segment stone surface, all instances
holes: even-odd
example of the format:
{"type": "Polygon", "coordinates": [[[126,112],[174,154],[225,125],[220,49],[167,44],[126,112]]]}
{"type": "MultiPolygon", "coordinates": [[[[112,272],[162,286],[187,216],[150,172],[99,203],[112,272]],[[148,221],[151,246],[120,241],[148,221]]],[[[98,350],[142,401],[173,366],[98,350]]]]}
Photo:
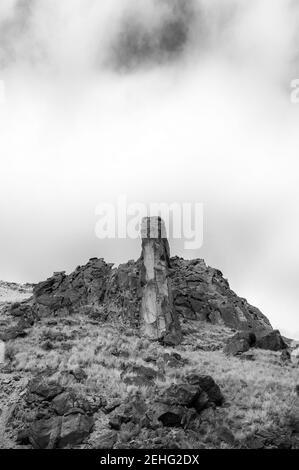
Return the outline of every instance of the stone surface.
{"type": "Polygon", "coordinates": [[[68,446],[72,446],[80,444],[90,433],[92,429],[94,422],[93,417],[89,416],[79,413],[73,414],[63,417],[61,427],[58,445],[59,448],[64,448],[68,446]]]}
{"type": "Polygon", "coordinates": [[[195,415],[210,407],[220,406],[224,403],[224,398],[219,387],[210,376],[203,376],[195,374],[190,374],[184,378],[184,382],[170,385],[157,399],[154,407],[158,420],[162,422],[164,426],[183,426],[188,425],[190,421],[195,415]]]}
{"type": "Polygon", "coordinates": [[[143,287],[141,305],[141,321],[143,333],[150,338],[164,341],[168,345],[176,345],[181,342],[182,336],[180,326],[174,306],[173,302],[171,286],[168,277],[168,271],[170,262],[169,247],[165,232],[164,222],[158,217],[144,218],[142,224],[142,283],[143,287]]]}
{"type": "Polygon", "coordinates": [[[265,331],[271,331],[272,329],[270,322],[258,309],[252,306],[244,299],[239,297],[231,290],[228,282],[219,270],[208,267],[202,259],[187,260],[177,257],[170,259],[171,269],[171,278],[173,287],[174,303],[178,314],[189,319],[194,319],[205,321],[216,324],[224,324],[229,327],[239,330],[258,329],[265,331]]]}
{"type": "Polygon", "coordinates": [[[113,449],[118,437],[117,432],[116,432],[112,430],[108,430],[101,432],[97,437],[95,443],[95,448],[100,450],[101,449],[113,449]]]}
{"type": "Polygon", "coordinates": [[[59,438],[61,426],[62,418],[58,417],[54,417],[47,419],[37,420],[30,425],[28,430],[29,440],[32,445],[35,449],[52,449],[56,447],[59,438]]]}
{"type": "Polygon", "coordinates": [[[216,431],[216,433],[220,441],[224,442],[230,446],[231,447],[233,447],[235,444],[235,437],[234,435],[228,427],[224,426],[220,426],[216,431]]]}
{"type": "Polygon", "coordinates": [[[264,332],[257,335],[256,347],[258,348],[275,351],[283,350],[288,348],[287,344],[285,342],[281,336],[279,331],[278,330],[274,330],[269,332],[264,332]]]}
{"type": "Polygon", "coordinates": [[[52,399],[64,391],[63,387],[60,384],[55,381],[46,381],[45,379],[41,378],[37,378],[30,381],[28,389],[29,394],[35,394],[41,396],[42,398],[46,400],[50,400],[52,399]]]}
{"type": "Polygon", "coordinates": [[[83,267],[79,267],[71,274],[67,276],[64,272],[56,273],[49,279],[36,285],[33,290],[35,310],[39,316],[44,316],[53,313],[57,314],[62,313],[72,313],[74,309],[86,305],[99,305],[104,299],[108,281],[112,266],[107,264],[101,259],[92,259],[83,267]]]}
{"type": "Polygon", "coordinates": [[[256,337],[254,333],[250,332],[237,332],[233,337],[228,340],[226,345],[224,349],[224,352],[229,355],[239,355],[243,353],[246,353],[251,347],[255,346],[256,342],[256,337]]]}

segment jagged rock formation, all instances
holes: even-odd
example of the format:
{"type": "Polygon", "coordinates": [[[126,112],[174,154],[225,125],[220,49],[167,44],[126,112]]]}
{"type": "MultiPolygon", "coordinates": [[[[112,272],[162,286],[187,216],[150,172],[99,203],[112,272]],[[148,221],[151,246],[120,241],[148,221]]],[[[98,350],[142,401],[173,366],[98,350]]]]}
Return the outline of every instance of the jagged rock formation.
{"type": "Polygon", "coordinates": [[[171,277],[173,288],[174,301],[177,312],[186,318],[190,319],[207,321],[216,324],[222,324],[238,330],[244,330],[249,329],[272,330],[270,322],[257,308],[252,306],[244,299],[237,296],[230,288],[228,281],[223,278],[223,274],[219,270],[208,267],[202,259],[186,260],[176,257],[171,259],[171,277]]]}
{"type": "Polygon", "coordinates": [[[109,319],[123,325],[141,329],[148,337],[177,343],[180,337],[179,318],[183,318],[209,322],[215,324],[223,324],[233,329],[270,332],[272,328],[268,319],[256,308],[252,306],[244,299],[239,297],[231,290],[228,282],[219,270],[208,267],[202,259],[186,260],[176,257],[170,259],[168,242],[162,225],[158,223],[156,233],[148,234],[147,229],[148,220],[146,219],[143,226],[142,239],[142,255],[137,261],[132,260],[115,268],[101,259],[93,258],[84,266],[77,267],[75,271],[67,276],[64,272],[56,273],[50,278],[34,287],[32,299],[22,304],[12,305],[11,310],[14,315],[20,310],[30,308],[34,317],[38,318],[50,315],[62,315],[80,311],[88,314],[99,320],[109,319]]]}
{"type": "Polygon", "coordinates": [[[111,271],[113,265],[105,263],[103,259],[92,258],[84,267],[78,266],[74,272],[68,275],[63,272],[54,273],[53,277],[35,286],[33,291],[34,299],[34,306],[36,313],[40,316],[44,316],[53,313],[59,314],[70,313],[81,307],[88,306],[98,306],[102,304],[104,300],[111,271]]]}
{"type": "Polygon", "coordinates": [[[166,237],[164,222],[159,217],[143,218],[142,225],[142,283],[143,287],[140,313],[143,333],[149,338],[162,340],[170,344],[178,344],[181,340],[181,334],[179,322],[174,307],[171,288],[168,277],[168,271],[170,264],[169,252],[170,253],[168,241],[166,237]]]}

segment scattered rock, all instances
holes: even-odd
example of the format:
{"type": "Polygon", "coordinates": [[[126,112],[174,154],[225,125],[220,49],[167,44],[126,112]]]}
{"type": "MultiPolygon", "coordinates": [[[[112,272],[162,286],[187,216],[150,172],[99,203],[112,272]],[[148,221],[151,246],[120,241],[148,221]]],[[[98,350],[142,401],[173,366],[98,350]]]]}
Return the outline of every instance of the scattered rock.
{"type": "Polygon", "coordinates": [[[83,382],[87,380],[87,373],[81,368],[79,367],[75,369],[70,371],[70,372],[75,378],[78,382],[83,382]]]}
{"type": "Polygon", "coordinates": [[[255,345],[256,339],[255,334],[251,332],[237,332],[233,337],[228,340],[226,345],[224,349],[224,352],[229,355],[238,355],[247,352],[249,349],[255,345]]]}
{"type": "Polygon", "coordinates": [[[29,445],[30,443],[30,441],[28,429],[25,429],[18,431],[17,438],[16,440],[18,444],[23,445],[29,445]]]}
{"type": "Polygon", "coordinates": [[[71,399],[70,393],[69,392],[65,392],[56,396],[52,401],[52,406],[55,411],[58,415],[63,415],[70,411],[73,407],[73,402],[71,399]]]}
{"type": "Polygon", "coordinates": [[[224,399],[218,386],[211,377],[191,374],[185,378],[185,383],[173,384],[166,389],[156,400],[155,406],[158,410],[158,419],[165,426],[188,426],[189,422],[196,415],[195,411],[199,413],[211,406],[220,406],[224,399]]]}
{"type": "Polygon", "coordinates": [[[187,362],[186,360],[181,357],[178,353],[174,353],[168,354],[170,353],[165,353],[162,357],[162,358],[167,366],[173,368],[179,368],[184,366],[187,362]]]}
{"type": "Polygon", "coordinates": [[[31,380],[29,384],[28,391],[30,395],[34,394],[42,397],[43,399],[47,400],[51,400],[58,395],[63,392],[64,388],[58,383],[54,381],[48,381],[42,378],[36,378],[31,380]]]}
{"type": "Polygon", "coordinates": [[[279,331],[277,330],[272,330],[274,331],[260,333],[257,337],[256,346],[257,348],[275,351],[283,350],[288,348],[287,344],[285,342],[281,336],[279,331]]]}
{"type": "Polygon", "coordinates": [[[191,375],[186,376],[186,379],[189,384],[195,385],[201,390],[205,392],[208,396],[209,400],[208,405],[222,406],[224,402],[224,397],[219,386],[215,382],[213,378],[209,376],[198,375],[194,374],[189,374],[191,375]]]}
{"type": "Polygon", "coordinates": [[[281,354],[280,359],[282,363],[287,363],[291,362],[291,355],[289,351],[290,350],[284,349],[286,350],[283,350],[281,354]]]}
{"type": "Polygon", "coordinates": [[[55,349],[55,347],[51,341],[49,340],[48,340],[44,342],[41,347],[44,351],[50,351],[54,349],[55,349]]]}
{"type": "Polygon", "coordinates": [[[177,407],[173,407],[166,409],[168,410],[160,413],[158,413],[158,417],[157,419],[166,427],[179,427],[183,426],[184,422],[184,418],[186,413],[186,409],[184,407],[176,406],[177,407]]]}
{"type": "Polygon", "coordinates": [[[79,413],[77,414],[71,414],[67,416],[63,417],[58,445],[59,448],[64,448],[68,446],[72,446],[80,444],[90,433],[93,427],[94,423],[93,417],[79,413]]]}
{"type": "Polygon", "coordinates": [[[229,428],[225,427],[226,426],[222,426],[218,428],[216,432],[218,437],[220,440],[220,441],[224,442],[232,447],[235,445],[235,437],[229,428]]]}
{"type": "Polygon", "coordinates": [[[262,439],[254,437],[255,436],[250,436],[245,439],[244,444],[245,448],[250,449],[258,450],[264,448],[264,443],[262,439]]]}
{"type": "Polygon", "coordinates": [[[21,338],[26,336],[27,335],[27,331],[25,330],[30,327],[29,326],[25,324],[21,319],[16,326],[10,327],[6,329],[3,333],[0,333],[0,340],[6,342],[17,339],[17,338],[21,337],[21,338]]]}
{"type": "Polygon", "coordinates": [[[51,417],[53,418],[37,420],[30,424],[28,431],[29,439],[30,442],[35,449],[52,449],[56,447],[59,438],[61,426],[62,418],[58,417],[51,417]]]}
{"type": "Polygon", "coordinates": [[[239,355],[240,359],[248,361],[255,361],[256,359],[256,358],[255,354],[248,351],[243,353],[239,355]]]}
{"type": "Polygon", "coordinates": [[[116,432],[112,430],[106,430],[108,431],[104,431],[98,435],[95,441],[95,448],[99,450],[102,449],[113,449],[114,446],[117,441],[118,436],[117,432],[116,432]]]}

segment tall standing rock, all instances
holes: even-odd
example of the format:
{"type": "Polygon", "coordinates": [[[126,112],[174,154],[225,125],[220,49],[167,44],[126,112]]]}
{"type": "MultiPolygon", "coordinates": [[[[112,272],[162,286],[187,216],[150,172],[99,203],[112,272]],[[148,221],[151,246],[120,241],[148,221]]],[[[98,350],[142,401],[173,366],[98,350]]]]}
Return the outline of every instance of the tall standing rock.
{"type": "Polygon", "coordinates": [[[141,323],[143,332],[148,338],[160,340],[169,345],[176,345],[180,343],[182,336],[179,322],[174,307],[169,277],[168,269],[170,265],[169,246],[164,223],[160,217],[147,217],[142,220],[141,234],[142,240],[142,284],[143,288],[141,306],[141,323]]]}

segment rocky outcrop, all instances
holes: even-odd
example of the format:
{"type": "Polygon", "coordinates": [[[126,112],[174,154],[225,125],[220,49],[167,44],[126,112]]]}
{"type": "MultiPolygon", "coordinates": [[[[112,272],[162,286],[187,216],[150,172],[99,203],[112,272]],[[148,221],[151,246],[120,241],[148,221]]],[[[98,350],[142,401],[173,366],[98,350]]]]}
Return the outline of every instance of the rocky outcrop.
{"type": "Polygon", "coordinates": [[[68,276],[63,272],[54,273],[53,277],[41,283],[36,285],[33,291],[34,297],[34,306],[39,316],[44,316],[53,313],[57,314],[70,313],[83,306],[97,306],[103,303],[108,283],[111,273],[112,265],[107,263],[102,259],[93,258],[83,267],[77,267],[75,271],[68,276]]]}
{"type": "Polygon", "coordinates": [[[239,297],[231,290],[228,282],[219,270],[208,267],[202,259],[186,260],[176,257],[170,259],[168,243],[163,223],[160,218],[146,218],[143,223],[142,232],[142,255],[137,261],[130,261],[117,267],[107,263],[102,259],[92,258],[86,265],[77,267],[75,271],[67,276],[65,272],[59,272],[34,287],[32,299],[10,307],[10,313],[15,317],[33,319],[51,315],[62,315],[80,311],[92,316],[98,320],[116,321],[120,325],[141,328],[144,334],[150,338],[160,340],[169,345],[179,344],[181,337],[179,318],[203,321],[227,326],[237,330],[249,330],[264,333],[271,332],[272,328],[267,318],[256,308],[252,306],[244,299],[239,297]],[[147,232],[152,224],[152,233],[147,232]]]}
{"type": "Polygon", "coordinates": [[[247,329],[268,331],[273,330],[269,321],[257,308],[252,306],[244,299],[239,297],[231,290],[228,282],[219,270],[208,267],[202,259],[186,260],[176,257],[171,259],[171,278],[173,286],[174,304],[177,312],[184,317],[190,319],[206,321],[216,324],[224,324],[229,327],[239,330],[247,330],[247,329]]]}
{"type": "MultiPolygon", "coordinates": [[[[101,405],[101,402],[96,406],[76,394],[73,389],[69,389],[64,387],[57,381],[43,377],[36,377],[29,382],[26,394],[22,403],[18,407],[21,418],[25,426],[19,430],[18,437],[18,442],[29,443],[36,449],[43,449],[64,448],[80,444],[89,435],[92,430],[94,422],[93,415],[101,405]]],[[[18,412],[15,417],[18,419],[18,412]]]]}
{"type": "Polygon", "coordinates": [[[170,265],[169,250],[169,245],[166,236],[164,223],[159,217],[143,218],[142,225],[142,254],[141,258],[142,262],[142,296],[140,313],[143,333],[149,338],[161,340],[169,345],[175,345],[180,343],[181,339],[181,333],[180,326],[174,306],[173,302],[171,285],[169,281],[168,269],[170,265]]]}

